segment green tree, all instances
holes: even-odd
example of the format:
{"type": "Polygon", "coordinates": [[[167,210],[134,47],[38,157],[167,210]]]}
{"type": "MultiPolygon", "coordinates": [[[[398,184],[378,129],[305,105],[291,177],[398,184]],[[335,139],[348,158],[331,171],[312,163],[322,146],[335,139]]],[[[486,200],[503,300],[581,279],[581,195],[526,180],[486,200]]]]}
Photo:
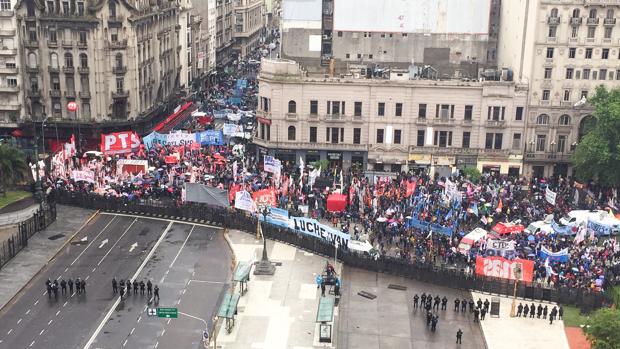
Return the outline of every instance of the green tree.
{"type": "MultiPolygon", "coordinates": [[[[0,188],[3,188],[8,185],[13,185],[18,181],[26,178],[29,168],[26,162],[24,153],[20,150],[10,145],[4,144],[0,144],[0,188]]],[[[4,190],[1,190],[4,194],[4,190]]]]}
{"type": "Polygon", "coordinates": [[[476,183],[480,180],[481,176],[481,172],[475,167],[467,167],[462,170],[462,174],[474,183],[476,183]]]}
{"type": "Polygon", "coordinates": [[[321,169],[321,170],[324,174],[326,172],[323,172],[329,169],[329,160],[325,159],[322,160],[319,160],[311,163],[312,166],[316,169],[322,168],[321,169]]]}
{"type": "Polygon", "coordinates": [[[604,308],[595,312],[589,319],[585,328],[585,331],[589,341],[592,343],[592,349],[618,349],[620,346],[620,312],[618,309],[604,308]]]}
{"type": "Polygon", "coordinates": [[[600,86],[593,97],[588,100],[595,110],[593,115],[595,122],[587,125],[584,136],[579,142],[572,158],[577,177],[582,180],[596,180],[606,186],[617,186],[620,180],[620,89],[607,90],[604,86],[600,86]]]}

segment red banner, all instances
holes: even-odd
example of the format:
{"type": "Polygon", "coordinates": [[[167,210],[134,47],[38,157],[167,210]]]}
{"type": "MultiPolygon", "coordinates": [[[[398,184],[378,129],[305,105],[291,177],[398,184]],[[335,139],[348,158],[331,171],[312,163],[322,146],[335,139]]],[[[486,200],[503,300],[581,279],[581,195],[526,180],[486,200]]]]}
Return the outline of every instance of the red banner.
{"type": "Polygon", "coordinates": [[[177,156],[173,155],[167,155],[169,156],[165,156],[164,159],[166,164],[176,164],[179,160],[179,158],[177,156]]]}
{"type": "Polygon", "coordinates": [[[277,206],[275,189],[271,188],[269,189],[264,189],[253,193],[253,199],[258,207],[262,206],[260,205],[265,205],[275,207],[277,206]]]}
{"type": "Polygon", "coordinates": [[[138,149],[141,143],[140,137],[132,131],[126,131],[122,132],[107,134],[101,134],[101,151],[105,154],[123,154],[130,153],[138,149]]]}
{"type": "Polygon", "coordinates": [[[532,282],[533,278],[534,262],[530,260],[519,259],[509,260],[502,257],[485,257],[477,256],[476,261],[476,274],[479,275],[491,277],[496,277],[514,280],[516,279],[515,270],[519,264],[521,268],[521,276],[520,281],[532,282]]]}
{"type": "Polygon", "coordinates": [[[409,197],[414,194],[416,187],[417,182],[407,182],[406,192],[405,197],[409,197]]]}

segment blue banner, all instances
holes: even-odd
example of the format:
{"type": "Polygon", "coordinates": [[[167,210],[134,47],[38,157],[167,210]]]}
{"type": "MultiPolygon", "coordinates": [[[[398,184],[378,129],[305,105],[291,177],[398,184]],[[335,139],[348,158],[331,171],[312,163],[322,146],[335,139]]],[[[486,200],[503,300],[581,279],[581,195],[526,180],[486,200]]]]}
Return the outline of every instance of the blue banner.
{"type": "Polygon", "coordinates": [[[565,263],[569,261],[569,255],[568,248],[562,250],[557,252],[552,252],[545,247],[543,246],[539,252],[539,256],[542,260],[546,260],[548,258],[550,262],[556,262],[565,263]]]}
{"type": "Polygon", "coordinates": [[[587,226],[588,230],[590,230],[594,231],[595,235],[600,236],[598,235],[603,235],[607,236],[611,234],[612,230],[615,228],[611,225],[607,225],[601,222],[593,221],[595,220],[588,219],[587,226]]]}
{"type": "MultiPolygon", "coordinates": [[[[287,228],[289,227],[289,214],[287,210],[273,207],[269,209],[269,214],[267,215],[266,222],[275,225],[287,228]]],[[[264,220],[264,215],[260,214],[261,220],[264,220]]]]}
{"type": "Polygon", "coordinates": [[[565,226],[561,225],[554,221],[551,226],[554,232],[561,235],[569,235],[573,234],[572,228],[569,226],[565,226]]]}
{"type": "Polygon", "coordinates": [[[196,133],[196,141],[202,145],[224,145],[224,140],[223,133],[220,129],[220,131],[211,130],[207,130],[202,132],[196,133]]]}
{"type": "Polygon", "coordinates": [[[406,223],[407,227],[411,227],[425,231],[430,231],[437,232],[451,237],[453,233],[453,229],[449,227],[445,227],[435,223],[432,224],[427,222],[421,221],[415,218],[411,218],[406,223]]]}

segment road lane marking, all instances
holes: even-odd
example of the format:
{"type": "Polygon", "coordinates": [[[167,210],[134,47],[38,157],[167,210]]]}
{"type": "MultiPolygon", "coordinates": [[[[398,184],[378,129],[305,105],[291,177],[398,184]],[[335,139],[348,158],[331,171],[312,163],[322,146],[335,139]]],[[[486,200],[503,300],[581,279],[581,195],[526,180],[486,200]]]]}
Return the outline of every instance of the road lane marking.
{"type": "Polygon", "coordinates": [[[181,301],[181,300],[180,298],[177,302],[177,305],[179,305],[181,301]]]}
{"type": "Polygon", "coordinates": [[[59,309],[56,313],[56,317],[57,316],[60,314],[60,310],[59,309]]]}
{"type": "Polygon", "coordinates": [[[118,239],[110,248],[107,252],[98,263],[97,265],[98,267],[109,254],[114,248],[118,243],[131,228],[135,223],[138,219],[139,218],[134,218],[134,219],[130,225],[129,226],[118,239]]]}
{"type": "Polygon", "coordinates": [[[69,267],[65,268],[64,272],[66,272],[64,273],[68,272],[68,268],[69,267]]]}
{"type": "Polygon", "coordinates": [[[184,295],[186,293],[186,289],[183,289],[182,294],[184,295]]]}
{"type": "Polygon", "coordinates": [[[138,320],[137,321],[138,324],[141,320],[142,318],[142,316],[139,316],[138,320]]]}
{"type": "Polygon", "coordinates": [[[188,283],[188,285],[192,282],[204,283],[217,284],[226,284],[226,282],[217,281],[201,280],[196,280],[190,279],[188,283]]]}
{"type": "Polygon", "coordinates": [[[135,330],[135,327],[133,328],[132,329],[130,333],[131,336],[134,332],[135,330]]]}
{"type": "Polygon", "coordinates": [[[53,321],[53,319],[51,319],[48,323],[48,327],[53,321]]]}
{"type": "Polygon", "coordinates": [[[130,254],[138,245],[136,241],[135,243],[130,246],[129,250],[130,254]]]}
{"type": "Polygon", "coordinates": [[[41,330],[41,332],[39,334],[40,337],[45,331],[45,329],[41,330]]]}
{"type": "Polygon", "coordinates": [[[109,241],[109,239],[107,238],[105,239],[101,242],[101,243],[98,248],[100,249],[104,247],[109,241]]]}
{"type": "Polygon", "coordinates": [[[34,339],[30,344],[29,347],[32,347],[35,343],[34,339]]]}
{"type": "Polygon", "coordinates": [[[159,336],[163,336],[165,334],[166,330],[167,329],[163,329],[161,335],[159,336]]]}
{"type": "Polygon", "coordinates": [[[97,268],[96,267],[92,269],[92,273],[93,271],[94,273],[97,268]]]}
{"type": "Polygon", "coordinates": [[[17,324],[20,324],[22,322],[22,318],[20,318],[17,322],[17,324]]]}
{"type": "Polygon", "coordinates": [[[63,308],[64,306],[65,308],[68,303],[68,301],[67,301],[63,304],[63,308]]]}
{"type": "Polygon", "coordinates": [[[188,240],[192,234],[195,228],[195,225],[193,225],[190,231],[190,232],[186,238],[178,252],[173,260],[170,265],[169,268],[172,268],[183,249],[185,247],[188,240]]]}
{"type": "Polygon", "coordinates": [[[46,295],[47,293],[47,291],[43,292],[43,295],[46,295]]]}
{"type": "Polygon", "coordinates": [[[157,341],[154,347],[155,348],[157,348],[159,343],[158,341],[157,341]]]}
{"type": "Polygon", "coordinates": [[[168,326],[169,325],[171,320],[171,319],[170,317],[167,321],[168,326]]]}
{"type": "MultiPolygon", "coordinates": [[[[146,265],[151,258],[157,248],[166,237],[173,223],[171,220],[167,227],[161,235],[160,237],[151,249],[149,253],[144,260],[131,279],[135,279],[140,273],[146,265]]],[[[86,344],[83,348],[85,349],[89,349],[104,326],[116,308],[120,303],[121,300],[119,296],[116,301],[109,310],[102,320],[99,325],[86,344]]],[[[146,305],[145,308],[146,311],[146,305]]]]}
{"type": "Polygon", "coordinates": [[[108,227],[116,218],[117,217],[113,217],[113,218],[95,237],[86,247],[76,258],[70,265],[71,266],[84,254],[93,243],[108,227]]]}
{"type": "Polygon", "coordinates": [[[126,339],[123,344],[123,347],[126,346],[126,345],[128,341],[128,339],[126,339]]]}
{"type": "Polygon", "coordinates": [[[210,228],[220,230],[224,229],[224,228],[217,226],[207,224],[197,223],[192,223],[183,221],[179,221],[161,218],[152,217],[148,217],[139,215],[124,214],[116,213],[100,212],[101,215],[108,215],[124,217],[131,217],[142,218],[148,220],[153,220],[171,222],[178,224],[193,225],[210,228]]]}
{"type": "Polygon", "coordinates": [[[88,280],[90,276],[89,274],[85,279],[85,281],[89,281],[88,280]]]}
{"type": "Polygon", "coordinates": [[[31,311],[31,309],[28,309],[25,314],[26,315],[28,315],[31,311]]]}
{"type": "Polygon", "coordinates": [[[10,335],[12,333],[13,329],[10,329],[7,333],[7,335],[10,335]]]}
{"type": "Polygon", "coordinates": [[[39,300],[37,300],[34,304],[35,307],[39,302],[39,300]]]}

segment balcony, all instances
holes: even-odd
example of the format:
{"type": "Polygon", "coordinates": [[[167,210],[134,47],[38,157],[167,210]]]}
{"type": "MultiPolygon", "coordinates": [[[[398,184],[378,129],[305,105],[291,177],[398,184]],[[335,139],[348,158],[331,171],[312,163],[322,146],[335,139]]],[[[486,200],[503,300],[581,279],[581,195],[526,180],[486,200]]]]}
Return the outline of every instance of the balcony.
{"type": "Polygon", "coordinates": [[[68,98],[72,99],[76,98],[76,92],[74,91],[65,91],[64,94],[65,97],[68,98]]]}
{"type": "Polygon", "coordinates": [[[88,44],[89,43],[85,42],[78,41],[77,43],[77,47],[80,49],[86,49],[88,48],[88,44]]]}
{"type": "Polygon", "coordinates": [[[339,115],[333,114],[331,115],[324,115],[321,119],[326,122],[345,122],[346,120],[346,116],[344,115],[339,115]]]}
{"type": "Polygon", "coordinates": [[[561,101],[561,106],[564,107],[573,107],[575,102],[569,101],[561,101]]]}
{"type": "Polygon", "coordinates": [[[596,42],[596,38],[586,38],[585,40],[586,44],[595,44],[596,42]]]}
{"type": "Polygon", "coordinates": [[[319,142],[315,143],[295,141],[287,142],[278,142],[274,141],[274,134],[272,133],[270,141],[260,139],[255,137],[252,141],[256,144],[267,148],[284,149],[297,149],[320,150],[345,151],[368,151],[368,144],[333,143],[329,143],[319,142]]]}
{"type": "Polygon", "coordinates": [[[65,48],[72,48],[74,44],[74,42],[70,40],[63,40],[62,42],[62,46],[65,48]]]}
{"type": "Polygon", "coordinates": [[[0,10],[0,18],[12,18],[14,15],[14,11],[12,10],[0,10]]]}
{"type": "Polygon", "coordinates": [[[420,147],[413,145],[409,146],[409,153],[416,153],[438,155],[475,155],[498,156],[507,156],[511,153],[509,149],[487,149],[471,148],[449,147],[428,146],[420,147]]]}
{"type": "Polygon", "coordinates": [[[115,41],[107,41],[108,45],[109,48],[114,50],[115,49],[126,49],[127,47],[127,39],[123,39],[125,40],[115,41]]]}
{"type": "Polygon", "coordinates": [[[559,25],[560,23],[561,18],[559,16],[557,17],[548,17],[547,19],[547,23],[550,25],[559,25]]]}
{"type": "Polygon", "coordinates": [[[598,25],[599,23],[599,18],[587,18],[587,25],[592,26],[598,25]]]}
{"type": "Polygon", "coordinates": [[[40,46],[39,45],[38,41],[26,41],[23,43],[24,47],[34,49],[36,49],[40,46]]]}
{"type": "Polygon", "coordinates": [[[297,119],[297,114],[295,113],[286,113],[286,119],[297,119]]]}
{"type": "Polygon", "coordinates": [[[87,92],[79,92],[79,97],[82,99],[90,99],[91,97],[91,96],[90,92],[86,91],[87,92]]]}
{"type": "Polygon", "coordinates": [[[540,100],[540,106],[551,106],[551,101],[549,100],[540,100]]]}
{"type": "Polygon", "coordinates": [[[455,119],[454,118],[442,117],[441,118],[437,118],[433,119],[432,120],[433,125],[454,125],[457,123],[455,119]]]}
{"type": "Polygon", "coordinates": [[[612,39],[608,38],[603,38],[602,40],[602,44],[607,45],[611,45],[612,43],[612,39]]]}
{"type": "Polygon", "coordinates": [[[127,71],[127,67],[125,66],[114,66],[112,69],[113,73],[119,75],[125,74],[127,71]]]}
{"type": "Polygon", "coordinates": [[[486,123],[485,123],[487,127],[491,127],[498,128],[505,127],[506,123],[504,120],[486,120],[486,123]]]}
{"type": "Polygon", "coordinates": [[[9,49],[8,47],[0,46],[0,56],[15,56],[17,53],[17,49],[9,49]]]}
{"type": "Polygon", "coordinates": [[[419,118],[419,117],[415,119],[415,123],[419,125],[426,125],[427,123],[427,119],[425,118],[419,118]]]}
{"type": "Polygon", "coordinates": [[[473,120],[469,119],[464,119],[462,122],[462,126],[466,127],[470,127],[473,126],[473,120]]]}
{"type": "Polygon", "coordinates": [[[38,90],[28,90],[27,92],[27,96],[30,98],[41,98],[41,91],[37,89],[38,90]]]}
{"type": "Polygon", "coordinates": [[[89,67],[78,67],[77,69],[79,74],[81,74],[85,75],[89,74],[89,67]]]}
{"type": "Polygon", "coordinates": [[[125,91],[127,90],[123,91],[120,91],[112,92],[112,98],[115,99],[127,99],[129,95],[129,91],[125,91]]]}
{"type": "Polygon", "coordinates": [[[568,43],[571,44],[578,44],[579,42],[579,38],[574,38],[570,37],[569,39],[568,37],[568,43]]]}
{"type": "Polygon", "coordinates": [[[110,15],[108,19],[108,22],[111,23],[120,24],[123,22],[124,18],[122,15],[116,14],[114,15],[110,15]]]}
{"type": "Polygon", "coordinates": [[[604,23],[602,23],[606,26],[614,26],[616,23],[616,18],[604,18],[604,23]]]}
{"type": "Polygon", "coordinates": [[[547,37],[546,40],[547,43],[556,43],[557,41],[557,37],[547,37]]]}
{"type": "Polygon", "coordinates": [[[19,92],[19,88],[20,87],[16,86],[0,85],[0,92],[7,92],[11,93],[15,92],[19,92]]]}
{"type": "Polygon", "coordinates": [[[59,73],[61,68],[57,67],[48,66],[48,72],[53,73],[59,73]]]}
{"type": "Polygon", "coordinates": [[[53,41],[47,40],[47,44],[49,48],[58,48],[58,43],[57,41],[53,41]]]}
{"type": "Polygon", "coordinates": [[[567,162],[571,160],[572,154],[561,153],[555,152],[539,152],[527,151],[525,154],[525,160],[527,161],[546,162],[550,161],[557,162],[567,162]]]}
{"type": "Polygon", "coordinates": [[[71,66],[71,67],[64,66],[66,67],[63,67],[63,72],[66,74],[74,74],[75,72],[75,67],[71,66]]]}
{"type": "Polygon", "coordinates": [[[571,19],[570,17],[570,22],[571,26],[578,26],[582,24],[583,19],[580,17],[572,17],[571,19]]]}
{"type": "Polygon", "coordinates": [[[18,74],[19,70],[17,67],[11,68],[4,68],[0,67],[0,74],[18,74]]]}
{"type": "Polygon", "coordinates": [[[14,29],[0,29],[0,37],[11,37],[15,36],[16,30],[14,29]]]}

